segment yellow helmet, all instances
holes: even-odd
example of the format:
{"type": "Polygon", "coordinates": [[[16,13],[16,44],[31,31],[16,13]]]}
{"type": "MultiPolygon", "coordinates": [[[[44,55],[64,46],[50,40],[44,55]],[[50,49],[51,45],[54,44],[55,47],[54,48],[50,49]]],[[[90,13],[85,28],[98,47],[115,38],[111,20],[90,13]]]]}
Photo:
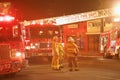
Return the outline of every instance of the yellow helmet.
{"type": "Polygon", "coordinates": [[[53,39],[53,41],[58,41],[58,37],[56,36],[54,36],[53,39]]]}
{"type": "Polygon", "coordinates": [[[74,41],[73,37],[69,37],[68,40],[68,42],[74,42],[74,41]]]}

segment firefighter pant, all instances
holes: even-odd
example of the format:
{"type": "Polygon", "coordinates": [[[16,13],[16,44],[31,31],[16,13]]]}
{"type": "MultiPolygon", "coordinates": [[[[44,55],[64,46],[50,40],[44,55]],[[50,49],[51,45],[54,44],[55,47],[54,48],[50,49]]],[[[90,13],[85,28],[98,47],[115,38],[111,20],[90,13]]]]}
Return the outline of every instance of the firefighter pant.
{"type": "Polygon", "coordinates": [[[54,70],[60,69],[59,58],[59,56],[53,56],[52,59],[52,64],[51,65],[52,69],[56,69],[54,70]]]}
{"type": "Polygon", "coordinates": [[[61,56],[59,58],[59,63],[60,67],[63,67],[63,62],[64,58],[65,57],[61,56]]]}
{"type": "Polygon", "coordinates": [[[70,69],[74,69],[73,68],[77,69],[78,67],[77,57],[68,57],[68,65],[70,69]]]}

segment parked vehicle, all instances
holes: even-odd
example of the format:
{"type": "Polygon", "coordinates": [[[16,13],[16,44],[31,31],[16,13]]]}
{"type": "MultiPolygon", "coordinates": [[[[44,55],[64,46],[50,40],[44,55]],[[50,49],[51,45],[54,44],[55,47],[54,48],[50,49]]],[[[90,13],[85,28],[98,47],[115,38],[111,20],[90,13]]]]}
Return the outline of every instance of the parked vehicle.
{"type": "Polygon", "coordinates": [[[22,33],[21,26],[20,28],[19,22],[17,22],[13,16],[7,15],[0,15],[0,75],[11,74],[15,74],[20,71],[21,71],[24,66],[25,68],[25,58],[24,47],[24,43],[22,33]]]}

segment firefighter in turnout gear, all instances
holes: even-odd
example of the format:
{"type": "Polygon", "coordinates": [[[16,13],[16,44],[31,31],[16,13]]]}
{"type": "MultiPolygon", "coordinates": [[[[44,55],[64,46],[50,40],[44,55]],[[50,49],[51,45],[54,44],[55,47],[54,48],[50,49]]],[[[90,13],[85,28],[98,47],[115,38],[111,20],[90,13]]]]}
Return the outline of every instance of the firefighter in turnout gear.
{"type": "Polygon", "coordinates": [[[60,68],[63,68],[63,64],[64,56],[64,48],[62,42],[62,38],[60,36],[59,43],[59,60],[60,68]]]}
{"type": "Polygon", "coordinates": [[[52,48],[52,62],[51,66],[53,70],[60,70],[59,57],[59,38],[56,36],[53,37],[52,48]]]}
{"type": "Polygon", "coordinates": [[[74,40],[71,36],[70,38],[69,36],[68,41],[65,46],[65,53],[68,59],[68,64],[70,69],[69,70],[69,71],[73,71],[73,69],[76,71],[80,70],[78,69],[77,58],[79,51],[78,47],[74,42],[74,40]]]}

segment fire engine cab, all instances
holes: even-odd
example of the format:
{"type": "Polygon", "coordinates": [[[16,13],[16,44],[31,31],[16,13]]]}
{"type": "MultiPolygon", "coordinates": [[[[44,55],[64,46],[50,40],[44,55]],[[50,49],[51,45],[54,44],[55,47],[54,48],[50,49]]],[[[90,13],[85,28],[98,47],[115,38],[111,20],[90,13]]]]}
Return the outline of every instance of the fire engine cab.
{"type": "Polygon", "coordinates": [[[22,31],[19,24],[13,16],[7,15],[0,15],[0,75],[11,74],[15,74],[20,71],[21,71],[25,64],[24,65],[25,60],[24,47],[23,39],[22,35],[22,31]]]}
{"type": "Polygon", "coordinates": [[[45,24],[42,25],[38,24],[30,24],[32,25],[25,26],[25,32],[26,30],[25,37],[25,45],[26,55],[27,57],[44,56],[51,56],[52,48],[52,40],[53,36],[60,36],[60,32],[61,34],[60,29],[61,31],[60,27],[53,25],[49,24],[45,25],[47,24],[43,25],[45,24]]]}

